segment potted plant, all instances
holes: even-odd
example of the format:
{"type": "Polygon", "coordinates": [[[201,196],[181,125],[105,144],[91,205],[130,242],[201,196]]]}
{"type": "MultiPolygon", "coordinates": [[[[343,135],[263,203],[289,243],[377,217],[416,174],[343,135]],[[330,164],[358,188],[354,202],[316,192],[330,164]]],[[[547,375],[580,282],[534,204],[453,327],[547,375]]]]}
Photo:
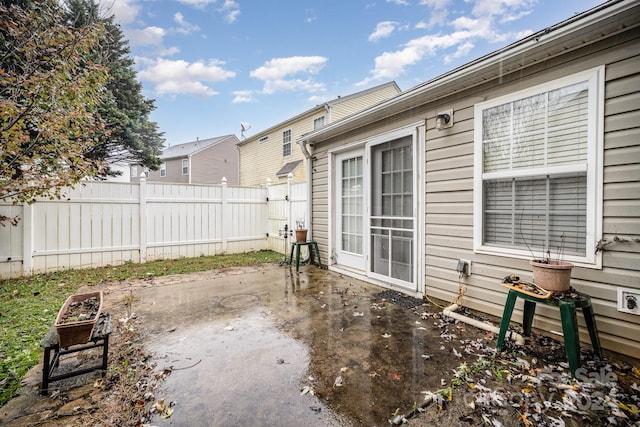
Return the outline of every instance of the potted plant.
{"type": "Polygon", "coordinates": [[[571,275],[573,264],[564,260],[564,233],[561,237],[561,244],[558,250],[557,256],[554,260],[551,255],[551,252],[547,249],[546,254],[543,258],[534,258],[529,262],[532,267],[533,281],[536,285],[551,292],[564,292],[569,291],[571,275]]]}
{"type": "Polygon", "coordinates": [[[77,294],[69,296],[60,310],[57,316],[54,326],[58,334],[58,343],[60,348],[66,348],[74,345],[87,343],[91,338],[95,324],[97,323],[102,307],[103,295],[102,291],[81,294],[77,294]]]}
{"type": "Polygon", "coordinates": [[[305,222],[304,218],[299,218],[296,222],[296,228],[295,232],[296,236],[296,242],[301,243],[303,243],[307,241],[307,234],[308,230],[305,227],[305,222]]]}

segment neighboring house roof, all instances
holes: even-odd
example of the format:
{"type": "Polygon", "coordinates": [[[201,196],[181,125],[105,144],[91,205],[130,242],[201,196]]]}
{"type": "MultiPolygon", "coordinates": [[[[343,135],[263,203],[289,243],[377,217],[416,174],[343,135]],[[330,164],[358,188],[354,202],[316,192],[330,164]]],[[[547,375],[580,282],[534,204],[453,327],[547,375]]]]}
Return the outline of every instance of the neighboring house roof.
{"type": "Polygon", "coordinates": [[[279,128],[313,113],[323,111],[327,108],[331,108],[354,98],[361,97],[369,93],[378,91],[386,87],[394,87],[401,94],[401,90],[394,80],[368,89],[345,96],[340,96],[334,99],[318,105],[299,114],[266,129],[244,140],[240,141],[237,145],[242,145],[268,134],[279,128]]]}
{"type": "Polygon", "coordinates": [[[442,75],[411,88],[397,96],[325,126],[303,136],[303,142],[310,143],[328,139],[375,121],[387,118],[423,104],[426,98],[432,102],[498,78],[502,75],[513,73],[537,63],[544,63],[552,58],[564,55],[585,45],[607,37],[620,31],[619,24],[615,19],[605,20],[637,5],[637,1],[619,0],[611,0],[566,20],[535,33],[510,45],[479,58],[442,75]]]}
{"type": "Polygon", "coordinates": [[[302,162],[302,160],[298,160],[296,161],[290,162],[285,164],[276,174],[276,176],[285,176],[294,171],[298,165],[299,166],[302,162]]]}
{"type": "Polygon", "coordinates": [[[209,147],[231,138],[238,138],[234,135],[227,135],[223,136],[199,140],[194,141],[177,145],[171,146],[163,150],[163,153],[159,157],[164,160],[168,159],[185,157],[192,155],[209,147]]]}

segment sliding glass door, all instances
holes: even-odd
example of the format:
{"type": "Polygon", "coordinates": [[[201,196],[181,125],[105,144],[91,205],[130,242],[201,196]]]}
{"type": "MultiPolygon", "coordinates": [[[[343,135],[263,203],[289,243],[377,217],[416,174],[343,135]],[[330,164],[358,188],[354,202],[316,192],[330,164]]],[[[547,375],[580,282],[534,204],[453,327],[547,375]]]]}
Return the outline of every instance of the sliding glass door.
{"type": "Polygon", "coordinates": [[[409,288],[415,288],[414,261],[414,230],[415,226],[413,140],[412,136],[406,136],[401,138],[370,146],[371,206],[369,219],[370,239],[370,273],[392,279],[395,284],[409,288]]]}

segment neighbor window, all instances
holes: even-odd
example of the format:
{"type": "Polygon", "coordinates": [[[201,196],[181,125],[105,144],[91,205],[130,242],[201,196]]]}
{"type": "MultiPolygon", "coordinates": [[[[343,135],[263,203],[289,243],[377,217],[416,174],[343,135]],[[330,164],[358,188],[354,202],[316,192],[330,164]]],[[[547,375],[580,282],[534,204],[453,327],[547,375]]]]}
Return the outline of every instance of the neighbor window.
{"type": "Polygon", "coordinates": [[[160,166],[160,176],[162,177],[166,177],[166,163],[162,162],[160,166]]]}
{"type": "Polygon", "coordinates": [[[518,256],[541,257],[549,250],[553,258],[559,255],[577,261],[594,263],[595,237],[601,226],[596,214],[601,208],[601,198],[597,183],[602,179],[596,163],[601,149],[601,117],[603,113],[602,68],[575,75],[508,96],[475,105],[475,181],[474,246],[477,251],[518,256]]]}
{"type": "Polygon", "coordinates": [[[134,177],[138,177],[138,167],[136,166],[131,166],[131,177],[136,178],[134,177]]]}
{"type": "Polygon", "coordinates": [[[314,130],[317,130],[323,128],[325,124],[325,116],[321,116],[323,117],[316,118],[314,121],[314,130]]]}
{"type": "Polygon", "coordinates": [[[189,173],[189,160],[187,159],[183,159],[182,162],[182,175],[188,175],[189,173]]]}
{"type": "Polygon", "coordinates": [[[291,155],[291,130],[288,130],[283,132],[283,156],[287,156],[291,155]]]}

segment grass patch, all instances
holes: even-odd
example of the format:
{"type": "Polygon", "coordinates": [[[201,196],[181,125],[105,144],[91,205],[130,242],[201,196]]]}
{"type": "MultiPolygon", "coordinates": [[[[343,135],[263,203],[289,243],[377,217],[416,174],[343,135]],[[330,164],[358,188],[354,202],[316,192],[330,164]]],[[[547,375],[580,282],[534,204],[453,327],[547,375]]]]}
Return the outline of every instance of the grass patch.
{"type": "Polygon", "coordinates": [[[0,279],[0,368],[0,407],[14,396],[21,380],[28,370],[38,363],[38,358],[41,351],[40,341],[50,325],[54,323],[58,311],[68,296],[77,292],[82,286],[121,281],[234,267],[280,262],[283,255],[270,251],[261,251],[252,253],[152,261],[144,264],[136,264],[128,262],[121,266],[79,270],[70,270],[13,279],[0,279]]]}

